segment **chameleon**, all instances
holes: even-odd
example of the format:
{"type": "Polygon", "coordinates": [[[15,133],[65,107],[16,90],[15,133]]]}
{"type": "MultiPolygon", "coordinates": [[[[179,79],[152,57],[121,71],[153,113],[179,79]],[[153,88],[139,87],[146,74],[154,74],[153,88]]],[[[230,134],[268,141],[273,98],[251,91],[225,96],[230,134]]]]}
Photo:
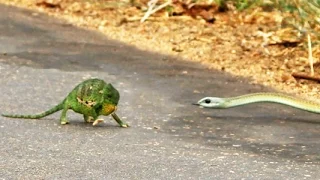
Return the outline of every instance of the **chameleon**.
{"type": "Polygon", "coordinates": [[[67,96],[64,100],[57,105],[50,109],[44,112],[38,114],[30,115],[22,115],[6,114],[2,114],[2,116],[7,117],[14,118],[37,119],[45,117],[58,111],[62,110],[60,120],[60,124],[64,125],[69,123],[67,116],[67,111],[70,109],[77,113],[82,114],[85,122],[89,123],[93,123],[93,127],[103,121],[103,119],[97,119],[101,114],[106,116],[111,115],[116,122],[122,127],[129,127],[129,125],[121,121],[115,112],[117,109],[117,107],[120,97],[118,90],[113,87],[112,84],[106,82],[100,79],[95,78],[86,80],[76,86],[67,96]]]}

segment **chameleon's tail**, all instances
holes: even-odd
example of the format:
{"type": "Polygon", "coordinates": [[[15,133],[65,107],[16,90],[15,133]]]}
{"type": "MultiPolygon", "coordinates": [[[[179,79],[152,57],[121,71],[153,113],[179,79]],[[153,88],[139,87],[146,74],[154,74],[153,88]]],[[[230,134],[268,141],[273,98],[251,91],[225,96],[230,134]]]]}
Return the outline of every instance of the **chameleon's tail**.
{"type": "Polygon", "coordinates": [[[54,107],[42,113],[33,115],[20,115],[16,114],[18,115],[12,114],[0,114],[5,117],[16,118],[33,119],[39,119],[54,113],[58,111],[63,109],[64,101],[54,107]]]}

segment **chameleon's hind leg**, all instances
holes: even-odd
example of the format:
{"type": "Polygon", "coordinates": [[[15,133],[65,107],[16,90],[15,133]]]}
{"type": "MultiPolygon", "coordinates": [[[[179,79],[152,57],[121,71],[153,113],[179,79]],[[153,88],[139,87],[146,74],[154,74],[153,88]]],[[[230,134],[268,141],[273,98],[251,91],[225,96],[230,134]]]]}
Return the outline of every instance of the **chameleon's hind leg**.
{"type": "Polygon", "coordinates": [[[85,122],[90,123],[95,122],[92,120],[94,120],[92,116],[84,115],[83,115],[85,122]]]}
{"type": "Polygon", "coordinates": [[[120,126],[125,128],[128,127],[130,126],[126,123],[122,122],[120,118],[118,117],[116,113],[113,113],[111,114],[113,118],[120,126]]]}
{"type": "Polygon", "coordinates": [[[64,125],[69,123],[69,121],[67,119],[66,114],[67,116],[68,107],[64,107],[64,108],[61,114],[60,120],[60,124],[64,125]]]}

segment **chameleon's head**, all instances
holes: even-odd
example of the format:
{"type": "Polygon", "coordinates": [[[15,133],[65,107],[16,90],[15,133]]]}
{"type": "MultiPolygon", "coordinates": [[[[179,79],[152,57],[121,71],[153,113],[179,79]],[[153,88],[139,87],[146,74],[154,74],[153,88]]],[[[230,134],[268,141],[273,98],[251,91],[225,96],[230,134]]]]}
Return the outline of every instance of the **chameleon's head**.
{"type": "Polygon", "coordinates": [[[119,94],[118,90],[115,89],[111,84],[107,84],[104,88],[103,91],[104,101],[102,105],[102,108],[100,113],[103,115],[108,115],[116,111],[117,110],[117,106],[120,98],[120,94],[119,94]]]}
{"type": "Polygon", "coordinates": [[[104,103],[107,103],[117,106],[120,98],[120,95],[117,89],[115,89],[110,83],[105,86],[103,94],[104,94],[104,103]]]}
{"type": "Polygon", "coordinates": [[[200,99],[198,102],[193,104],[194,105],[203,106],[201,107],[210,108],[222,108],[224,106],[225,102],[226,101],[221,98],[215,97],[207,97],[200,99]]]}

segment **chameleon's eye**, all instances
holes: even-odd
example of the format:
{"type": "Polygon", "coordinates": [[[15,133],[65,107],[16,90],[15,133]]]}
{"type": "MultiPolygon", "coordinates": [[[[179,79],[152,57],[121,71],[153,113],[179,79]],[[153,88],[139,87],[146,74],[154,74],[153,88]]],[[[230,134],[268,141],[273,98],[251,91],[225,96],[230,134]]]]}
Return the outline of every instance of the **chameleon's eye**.
{"type": "Polygon", "coordinates": [[[211,103],[211,100],[210,99],[206,99],[205,102],[207,104],[211,103]]]}

